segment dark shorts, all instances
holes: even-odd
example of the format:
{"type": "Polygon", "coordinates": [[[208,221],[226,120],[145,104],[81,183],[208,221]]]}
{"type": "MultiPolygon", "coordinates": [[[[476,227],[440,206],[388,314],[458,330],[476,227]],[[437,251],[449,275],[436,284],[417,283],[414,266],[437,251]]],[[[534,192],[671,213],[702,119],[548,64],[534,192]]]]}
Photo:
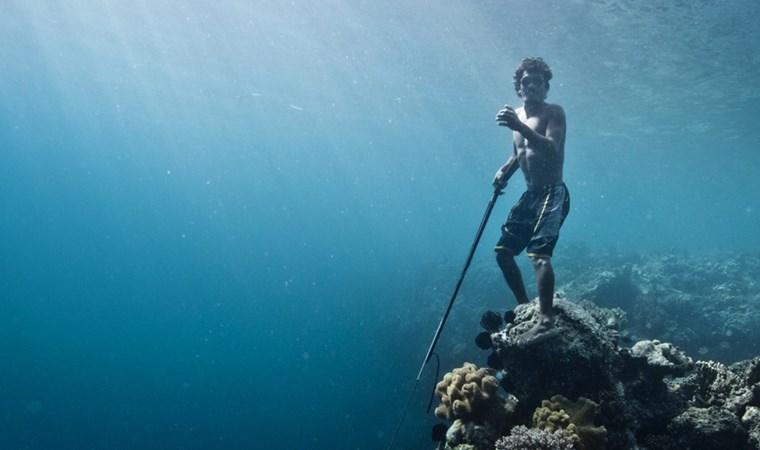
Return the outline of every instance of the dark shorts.
{"type": "Polygon", "coordinates": [[[559,236],[559,231],[569,211],[570,205],[569,193],[565,184],[561,183],[534,190],[529,190],[524,193],[512,209],[505,223],[502,227],[502,235],[494,249],[498,252],[506,252],[517,255],[527,248],[527,255],[533,257],[551,257],[559,236]]]}

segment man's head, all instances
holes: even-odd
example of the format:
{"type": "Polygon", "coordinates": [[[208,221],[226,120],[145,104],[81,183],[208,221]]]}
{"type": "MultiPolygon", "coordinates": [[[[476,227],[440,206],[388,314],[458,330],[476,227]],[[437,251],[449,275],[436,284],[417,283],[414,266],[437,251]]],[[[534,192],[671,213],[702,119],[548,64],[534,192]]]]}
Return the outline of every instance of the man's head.
{"type": "Polygon", "coordinates": [[[549,82],[552,77],[552,72],[549,66],[541,57],[537,58],[526,58],[522,60],[515,71],[514,80],[514,87],[517,94],[526,101],[537,100],[543,101],[549,89],[549,82]]]}

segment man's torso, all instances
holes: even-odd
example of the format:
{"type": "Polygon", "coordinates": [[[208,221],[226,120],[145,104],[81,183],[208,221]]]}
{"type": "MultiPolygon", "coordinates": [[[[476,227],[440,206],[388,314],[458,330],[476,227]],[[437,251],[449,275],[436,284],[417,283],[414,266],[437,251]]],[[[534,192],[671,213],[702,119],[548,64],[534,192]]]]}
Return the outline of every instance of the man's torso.
{"type": "MultiPolygon", "coordinates": [[[[533,148],[528,140],[519,132],[514,132],[513,137],[516,152],[529,189],[562,183],[563,179],[564,147],[564,133],[561,142],[556,143],[556,151],[543,151],[533,148]]],[[[557,119],[559,105],[547,104],[540,113],[527,117],[525,107],[520,107],[516,111],[521,121],[542,136],[546,136],[548,122],[557,119]]]]}

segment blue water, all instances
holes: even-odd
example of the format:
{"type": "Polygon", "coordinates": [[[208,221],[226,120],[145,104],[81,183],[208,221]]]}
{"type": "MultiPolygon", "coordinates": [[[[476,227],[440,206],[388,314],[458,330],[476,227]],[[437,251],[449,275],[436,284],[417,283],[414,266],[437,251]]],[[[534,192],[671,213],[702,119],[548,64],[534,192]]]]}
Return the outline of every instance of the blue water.
{"type": "MultiPolygon", "coordinates": [[[[510,82],[515,66],[523,56],[543,56],[555,71],[548,99],[564,105],[568,118],[566,178],[574,203],[559,244],[581,240],[593,249],[690,252],[742,250],[760,245],[759,223],[760,65],[760,3],[691,1],[570,1],[232,1],[6,0],[0,4],[0,356],[0,449],[264,449],[385,449],[491,193],[490,180],[510,149],[509,134],[492,119],[502,104],[519,104],[510,82]]],[[[433,416],[423,412],[433,373],[427,371],[404,422],[396,448],[429,448],[433,416]]],[[[524,185],[517,179],[500,200],[475,262],[493,265],[490,248],[498,237],[498,225],[524,185]]],[[[445,339],[439,353],[452,352],[446,370],[470,357],[445,339]]],[[[447,324],[454,333],[468,324],[447,324]]]]}

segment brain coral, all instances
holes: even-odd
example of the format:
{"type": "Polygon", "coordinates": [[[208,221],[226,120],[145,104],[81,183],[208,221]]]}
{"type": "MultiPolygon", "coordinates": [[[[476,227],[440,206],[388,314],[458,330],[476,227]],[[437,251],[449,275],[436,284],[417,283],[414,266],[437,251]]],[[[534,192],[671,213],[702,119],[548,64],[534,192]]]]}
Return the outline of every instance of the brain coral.
{"type": "Polygon", "coordinates": [[[465,421],[477,419],[487,412],[493,404],[499,400],[497,393],[499,383],[495,376],[495,370],[488,368],[477,368],[473,363],[465,363],[462,367],[455,369],[444,376],[443,380],[436,385],[436,395],[441,398],[441,404],[436,408],[435,413],[437,417],[452,421],[458,419],[465,421]]]}

